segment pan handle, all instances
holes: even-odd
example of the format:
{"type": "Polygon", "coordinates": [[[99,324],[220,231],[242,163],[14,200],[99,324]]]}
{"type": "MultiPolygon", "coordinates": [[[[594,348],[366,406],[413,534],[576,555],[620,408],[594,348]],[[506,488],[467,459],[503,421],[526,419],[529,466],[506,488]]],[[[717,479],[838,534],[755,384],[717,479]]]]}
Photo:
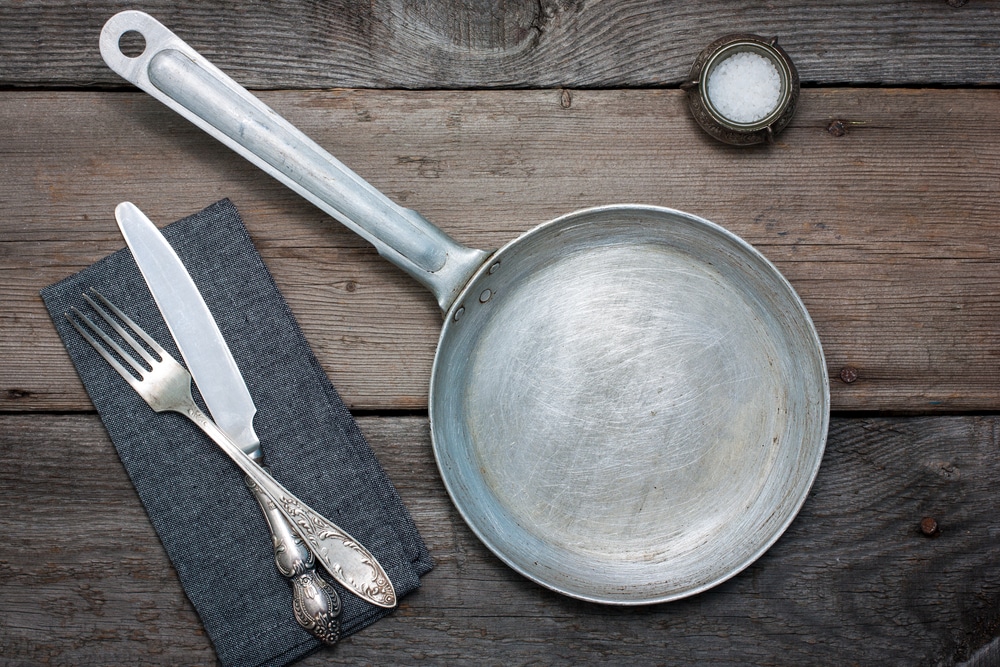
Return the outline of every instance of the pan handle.
{"type": "Polygon", "coordinates": [[[486,252],[460,245],[417,212],[397,205],[192,49],[189,45],[147,13],[129,10],[118,13],[106,22],[99,39],[102,56],[113,71],[159,100],[320,208],[373,245],[378,253],[425,285],[436,297],[442,310],[447,311],[463,286],[488,256],[486,252]],[[135,57],[123,53],[119,40],[128,33],[138,33],[146,41],[143,53],[135,57]]]}

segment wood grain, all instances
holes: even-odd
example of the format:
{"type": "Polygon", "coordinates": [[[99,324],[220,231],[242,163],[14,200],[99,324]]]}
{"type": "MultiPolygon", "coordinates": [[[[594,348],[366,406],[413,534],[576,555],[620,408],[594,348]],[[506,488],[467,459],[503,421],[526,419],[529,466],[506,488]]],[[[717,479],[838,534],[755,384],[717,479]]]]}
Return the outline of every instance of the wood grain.
{"type": "MultiPolygon", "coordinates": [[[[699,214],[745,237],[775,263],[799,292],[814,319],[827,355],[834,410],[944,411],[993,410],[1000,402],[1000,273],[995,210],[1000,182],[1000,90],[805,90],[795,120],[772,148],[735,149],[712,142],[690,120],[680,91],[483,91],[475,92],[335,91],[266,93],[263,99],[396,201],[419,210],[464,244],[493,249],[541,222],[578,208],[624,201],[663,205],[699,214]],[[858,380],[848,385],[838,378],[843,367],[855,368],[858,380]],[[827,130],[831,120],[841,120],[847,134],[827,130]]],[[[423,410],[441,316],[429,294],[339,225],[144,94],[6,92],[0,99],[0,176],[6,187],[0,198],[0,359],[0,410],[86,410],[91,408],[37,295],[39,290],[123,246],[111,214],[118,201],[133,200],[161,225],[229,195],[240,208],[251,234],[334,384],[353,410],[423,410]]]]}
{"type": "MultiPolygon", "coordinates": [[[[701,2],[542,0],[456,0],[429,2],[402,0],[237,3],[149,0],[141,6],[243,84],[257,89],[352,87],[368,88],[623,87],[675,86],[685,79],[698,53],[717,37],[737,31],[779,36],[807,84],[950,85],[995,85],[1000,82],[1000,61],[996,58],[1000,25],[1000,6],[976,0],[955,8],[944,0],[875,2],[856,0],[832,3],[740,3],[723,0],[701,2]]],[[[121,3],[104,0],[84,3],[0,2],[1,86],[124,86],[99,57],[97,42],[102,24],[122,7],[121,3]]]]}
{"type": "MultiPolygon", "coordinates": [[[[534,585],[505,567],[475,539],[452,507],[436,473],[425,418],[370,418],[358,421],[413,516],[437,563],[419,591],[405,599],[397,613],[336,646],[304,660],[303,665],[344,664],[564,665],[627,661],[633,664],[882,664],[905,665],[955,664],[989,642],[1000,628],[1000,503],[995,490],[1000,481],[997,417],[835,419],[821,472],[800,515],[779,542],[746,571],[711,591],[684,601],[641,608],[614,608],[574,601],[534,585]],[[923,517],[936,518],[941,534],[931,539],[918,530],[923,517]]],[[[0,665],[215,664],[215,656],[153,532],[98,419],[92,415],[0,417],[0,613],[0,665]]]]}

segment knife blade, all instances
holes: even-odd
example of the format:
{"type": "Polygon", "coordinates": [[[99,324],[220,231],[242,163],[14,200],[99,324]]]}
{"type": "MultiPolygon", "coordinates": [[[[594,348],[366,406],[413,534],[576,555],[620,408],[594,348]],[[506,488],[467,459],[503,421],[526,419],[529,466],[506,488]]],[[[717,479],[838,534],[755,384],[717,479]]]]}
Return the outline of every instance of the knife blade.
{"type": "MultiPolygon", "coordinates": [[[[131,202],[123,202],[116,207],[115,213],[119,227],[199,390],[216,424],[252,458],[261,459],[260,444],[252,424],[257,409],[231,352],[201,294],[174,250],[147,216],[131,202]]],[[[355,540],[345,540],[326,552],[320,562],[335,580],[363,600],[382,607],[396,606],[390,580],[375,558],[355,540]]],[[[296,526],[288,524],[279,514],[280,525],[272,522],[275,515],[265,502],[262,506],[276,540],[283,527],[297,534],[296,526]]],[[[251,484],[250,488],[258,495],[259,489],[251,484]]]]}
{"type": "Polygon", "coordinates": [[[123,202],[116,207],[115,215],[122,233],[159,308],[214,421],[252,458],[259,459],[259,439],[252,425],[257,409],[235,361],[200,293],[173,249],[152,223],[133,203],[123,202]]]}

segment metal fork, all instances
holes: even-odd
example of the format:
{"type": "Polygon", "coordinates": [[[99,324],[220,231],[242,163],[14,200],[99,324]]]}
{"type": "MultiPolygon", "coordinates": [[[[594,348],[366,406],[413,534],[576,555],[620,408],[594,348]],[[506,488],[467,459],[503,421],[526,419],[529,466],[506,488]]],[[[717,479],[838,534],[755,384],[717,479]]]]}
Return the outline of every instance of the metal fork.
{"type": "Polygon", "coordinates": [[[334,579],[366,601],[384,607],[395,607],[396,597],[391,581],[375,557],[345,531],[323,517],[292,494],[246,455],[194,402],[191,391],[192,379],[190,373],[134,322],[99,293],[94,291],[100,305],[87,295],[83,295],[88,304],[131,349],[131,354],[76,308],[72,308],[73,315],[65,314],[70,323],[143,399],[156,412],[170,411],[180,413],[192,421],[230,457],[246,476],[248,485],[261,494],[277,509],[334,579]],[[135,333],[159,358],[154,357],[123,327],[109,315],[109,311],[135,333]],[[341,561],[334,560],[333,554],[344,554],[347,549],[351,557],[341,561]],[[113,351],[129,364],[131,371],[108,350],[113,351]]]}

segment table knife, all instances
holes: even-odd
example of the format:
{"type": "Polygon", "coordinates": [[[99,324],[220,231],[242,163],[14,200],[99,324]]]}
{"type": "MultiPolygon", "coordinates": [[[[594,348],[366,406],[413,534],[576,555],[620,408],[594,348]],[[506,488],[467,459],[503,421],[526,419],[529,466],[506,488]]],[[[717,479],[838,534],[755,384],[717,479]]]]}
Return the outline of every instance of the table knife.
{"type": "MultiPolygon", "coordinates": [[[[133,204],[124,201],[114,211],[120,229],[198,388],[216,424],[252,458],[261,461],[260,443],[252,424],[256,409],[241,373],[215,321],[196,286],[173,249],[152,222],[133,204]]],[[[288,523],[277,509],[266,500],[254,484],[248,484],[260,503],[273,536],[278,568],[281,573],[301,571],[307,577],[294,587],[296,617],[305,627],[316,619],[316,614],[306,614],[305,623],[298,610],[326,608],[327,614],[340,609],[340,603],[333,588],[307,566],[315,558],[300,538],[297,527],[288,523]]],[[[395,596],[390,580],[373,555],[351,537],[338,543],[338,548],[323,554],[319,561],[335,580],[367,602],[384,607],[395,607],[395,596]]],[[[324,632],[322,627],[311,629],[315,634],[324,632]]]]}

